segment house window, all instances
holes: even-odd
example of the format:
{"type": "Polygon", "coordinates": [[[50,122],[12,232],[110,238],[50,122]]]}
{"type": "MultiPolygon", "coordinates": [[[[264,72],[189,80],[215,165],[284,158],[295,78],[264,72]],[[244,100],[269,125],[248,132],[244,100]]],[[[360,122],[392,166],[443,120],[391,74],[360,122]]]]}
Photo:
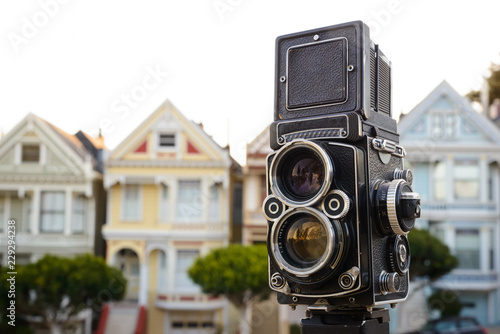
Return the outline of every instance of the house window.
{"type": "Polygon", "coordinates": [[[22,147],[22,152],[21,156],[23,164],[25,162],[31,163],[36,162],[37,164],[40,160],[40,146],[37,144],[23,144],[22,147]]]}
{"type": "Polygon", "coordinates": [[[434,138],[439,138],[443,137],[444,132],[443,115],[433,115],[432,118],[432,134],[434,138]]]}
{"type": "Polygon", "coordinates": [[[429,232],[438,239],[443,242],[444,242],[445,238],[445,233],[443,225],[444,224],[440,221],[429,221],[429,232]]]}
{"type": "Polygon", "coordinates": [[[454,114],[434,114],[431,119],[432,119],[432,136],[435,138],[444,139],[449,138],[453,138],[455,135],[455,122],[456,122],[454,114]]]}
{"type": "Polygon", "coordinates": [[[164,222],[168,221],[169,217],[169,203],[168,199],[169,195],[169,188],[163,184],[161,184],[160,192],[160,222],[164,222]]]}
{"type": "Polygon", "coordinates": [[[73,197],[72,210],[73,210],[72,217],[72,233],[79,234],[85,233],[84,232],[86,216],[85,214],[86,210],[85,205],[86,201],[84,196],[81,195],[73,197]]]}
{"type": "Polygon", "coordinates": [[[495,175],[497,170],[493,164],[490,164],[488,168],[488,199],[491,201],[493,201],[495,197],[495,175]]]}
{"type": "Polygon", "coordinates": [[[200,289],[191,279],[188,274],[188,270],[198,256],[200,251],[196,250],[177,250],[177,257],[175,273],[175,289],[192,290],[200,289]]]}
{"type": "Polygon", "coordinates": [[[26,196],[23,198],[11,197],[10,202],[10,215],[9,219],[11,218],[16,220],[16,231],[19,232],[26,233],[30,231],[31,207],[31,201],[30,197],[26,196]]]}
{"type": "Polygon", "coordinates": [[[65,192],[41,192],[41,205],[40,228],[41,233],[61,233],[64,231],[65,219],[65,192]]]}
{"type": "Polygon", "coordinates": [[[455,161],[454,170],[454,193],[456,199],[479,199],[479,164],[478,160],[472,159],[462,159],[455,161]]]}
{"type": "Polygon", "coordinates": [[[214,185],[210,187],[209,208],[209,221],[212,222],[218,222],[220,219],[220,209],[221,211],[220,204],[220,196],[219,194],[220,188],[218,185],[214,185]]]}
{"type": "Polygon", "coordinates": [[[487,269],[494,270],[495,270],[495,233],[492,232],[494,231],[490,231],[489,236],[490,240],[489,241],[489,268],[487,269]]]}
{"type": "Polygon", "coordinates": [[[179,180],[178,185],[178,192],[177,201],[176,216],[178,220],[185,221],[200,221],[202,216],[202,207],[201,184],[200,180],[179,180]]]}
{"type": "Polygon", "coordinates": [[[162,148],[171,148],[175,147],[176,142],[175,139],[175,134],[160,134],[159,137],[159,147],[162,148]]]}
{"type": "Polygon", "coordinates": [[[453,138],[455,135],[455,123],[456,119],[455,115],[451,114],[447,114],[449,115],[445,115],[445,129],[444,127],[445,137],[448,138],[453,138]]]}
{"type": "Polygon", "coordinates": [[[443,161],[437,161],[434,167],[434,178],[433,176],[434,182],[433,181],[434,186],[434,190],[433,188],[434,195],[434,199],[437,200],[444,200],[446,197],[446,163],[443,161]]]}
{"type": "Polygon", "coordinates": [[[141,214],[140,191],[140,185],[126,185],[123,190],[122,215],[122,219],[130,221],[136,221],[141,219],[141,214]]]}
{"type": "Polygon", "coordinates": [[[456,256],[458,260],[458,264],[457,269],[480,269],[480,243],[479,230],[475,229],[456,229],[456,243],[455,248],[456,252],[456,256]]]}

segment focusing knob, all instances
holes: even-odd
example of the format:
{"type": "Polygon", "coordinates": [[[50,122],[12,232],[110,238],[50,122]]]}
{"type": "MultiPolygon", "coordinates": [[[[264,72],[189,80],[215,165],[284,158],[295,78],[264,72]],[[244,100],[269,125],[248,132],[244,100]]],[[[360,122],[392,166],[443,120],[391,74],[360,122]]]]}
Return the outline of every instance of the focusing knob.
{"type": "Polygon", "coordinates": [[[418,193],[414,193],[409,183],[402,179],[397,179],[390,181],[383,181],[377,184],[376,189],[376,197],[375,202],[376,210],[382,230],[388,235],[396,234],[400,235],[407,234],[414,227],[415,219],[420,217],[420,197],[418,193]]]}
{"type": "Polygon", "coordinates": [[[344,217],[348,212],[350,208],[350,201],[348,196],[343,191],[339,190],[334,190],[327,194],[327,195],[324,199],[322,205],[323,212],[330,218],[335,219],[339,219],[344,217]]]}

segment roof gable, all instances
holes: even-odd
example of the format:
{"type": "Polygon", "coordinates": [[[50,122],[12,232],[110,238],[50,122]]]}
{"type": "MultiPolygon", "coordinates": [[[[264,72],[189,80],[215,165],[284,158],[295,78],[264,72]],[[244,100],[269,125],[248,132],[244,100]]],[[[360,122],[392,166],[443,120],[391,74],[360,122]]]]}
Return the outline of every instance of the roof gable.
{"type": "Polygon", "coordinates": [[[93,162],[91,157],[76,137],[67,133],[53,125],[31,113],[30,113],[22,120],[6,135],[0,141],[0,174],[18,175],[49,175],[61,180],[68,177],[89,175],[92,171],[92,166],[93,162]],[[36,161],[30,162],[24,161],[24,153],[27,146],[35,147],[36,161]]]}
{"type": "Polygon", "coordinates": [[[231,164],[229,153],[218,145],[213,139],[204,132],[201,126],[189,120],[168,100],[161,105],[112,151],[107,162],[108,165],[124,162],[146,164],[150,161],[167,163],[171,162],[188,161],[193,164],[207,162],[218,162],[229,168],[231,164]]]}
{"type": "Polygon", "coordinates": [[[401,142],[408,142],[422,140],[431,140],[435,143],[444,143],[449,144],[453,143],[466,146],[483,144],[500,145],[500,131],[493,123],[482,114],[478,113],[471,105],[470,101],[459,94],[445,81],[443,81],[409,113],[403,116],[400,121],[398,126],[401,137],[401,142]]]}
{"type": "Polygon", "coordinates": [[[247,145],[247,157],[257,157],[266,156],[273,151],[270,146],[270,127],[268,126],[262,130],[260,134],[249,143],[247,145]]]}

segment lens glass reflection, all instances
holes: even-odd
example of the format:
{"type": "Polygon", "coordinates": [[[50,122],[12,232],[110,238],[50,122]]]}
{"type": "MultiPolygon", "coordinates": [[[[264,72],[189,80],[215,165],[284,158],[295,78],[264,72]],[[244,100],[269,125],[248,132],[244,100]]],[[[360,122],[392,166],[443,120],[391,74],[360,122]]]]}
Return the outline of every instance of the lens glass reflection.
{"type": "Polygon", "coordinates": [[[305,157],[297,157],[290,162],[290,169],[286,176],[289,189],[294,195],[301,197],[307,197],[316,194],[321,188],[324,182],[325,172],[324,166],[321,160],[313,155],[309,154],[305,157]]]}
{"type": "Polygon", "coordinates": [[[306,267],[311,265],[318,261],[324,254],[327,248],[327,233],[323,224],[320,223],[314,216],[302,215],[295,218],[289,225],[288,231],[286,233],[286,241],[285,246],[286,252],[294,264],[299,267],[306,267]]]}

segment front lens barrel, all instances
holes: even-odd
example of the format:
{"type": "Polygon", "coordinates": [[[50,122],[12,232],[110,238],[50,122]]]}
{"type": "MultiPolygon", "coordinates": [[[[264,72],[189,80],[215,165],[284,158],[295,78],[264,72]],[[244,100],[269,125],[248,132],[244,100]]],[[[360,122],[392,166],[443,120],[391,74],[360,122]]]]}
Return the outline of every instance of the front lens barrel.
{"type": "Polygon", "coordinates": [[[328,155],[320,145],[310,141],[297,140],[286,145],[277,153],[271,165],[269,174],[271,187],[271,190],[275,196],[289,206],[293,207],[313,205],[323,197],[329,189],[333,175],[333,165],[328,155]]]}
{"type": "Polygon", "coordinates": [[[318,272],[335,263],[342,253],[343,237],[343,233],[337,221],[331,221],[321,212],[313,208],[304,207],[306,208],[292,208],[285,212],[273,226],[270,233],[270,245],[274,258],[281,268],[290,273],[298,277],[306,277],[318,272]]]}
{"type": "Polygon", "coordinates": [[[315,264],[322,257],[326,250],[327,244],[327,232],[325,228],[314,216],[301,215],[289,219],[291,220],[287,227],[285,249],[286,253],[297,266],[304,267],[308,267],[315,264]]]}

